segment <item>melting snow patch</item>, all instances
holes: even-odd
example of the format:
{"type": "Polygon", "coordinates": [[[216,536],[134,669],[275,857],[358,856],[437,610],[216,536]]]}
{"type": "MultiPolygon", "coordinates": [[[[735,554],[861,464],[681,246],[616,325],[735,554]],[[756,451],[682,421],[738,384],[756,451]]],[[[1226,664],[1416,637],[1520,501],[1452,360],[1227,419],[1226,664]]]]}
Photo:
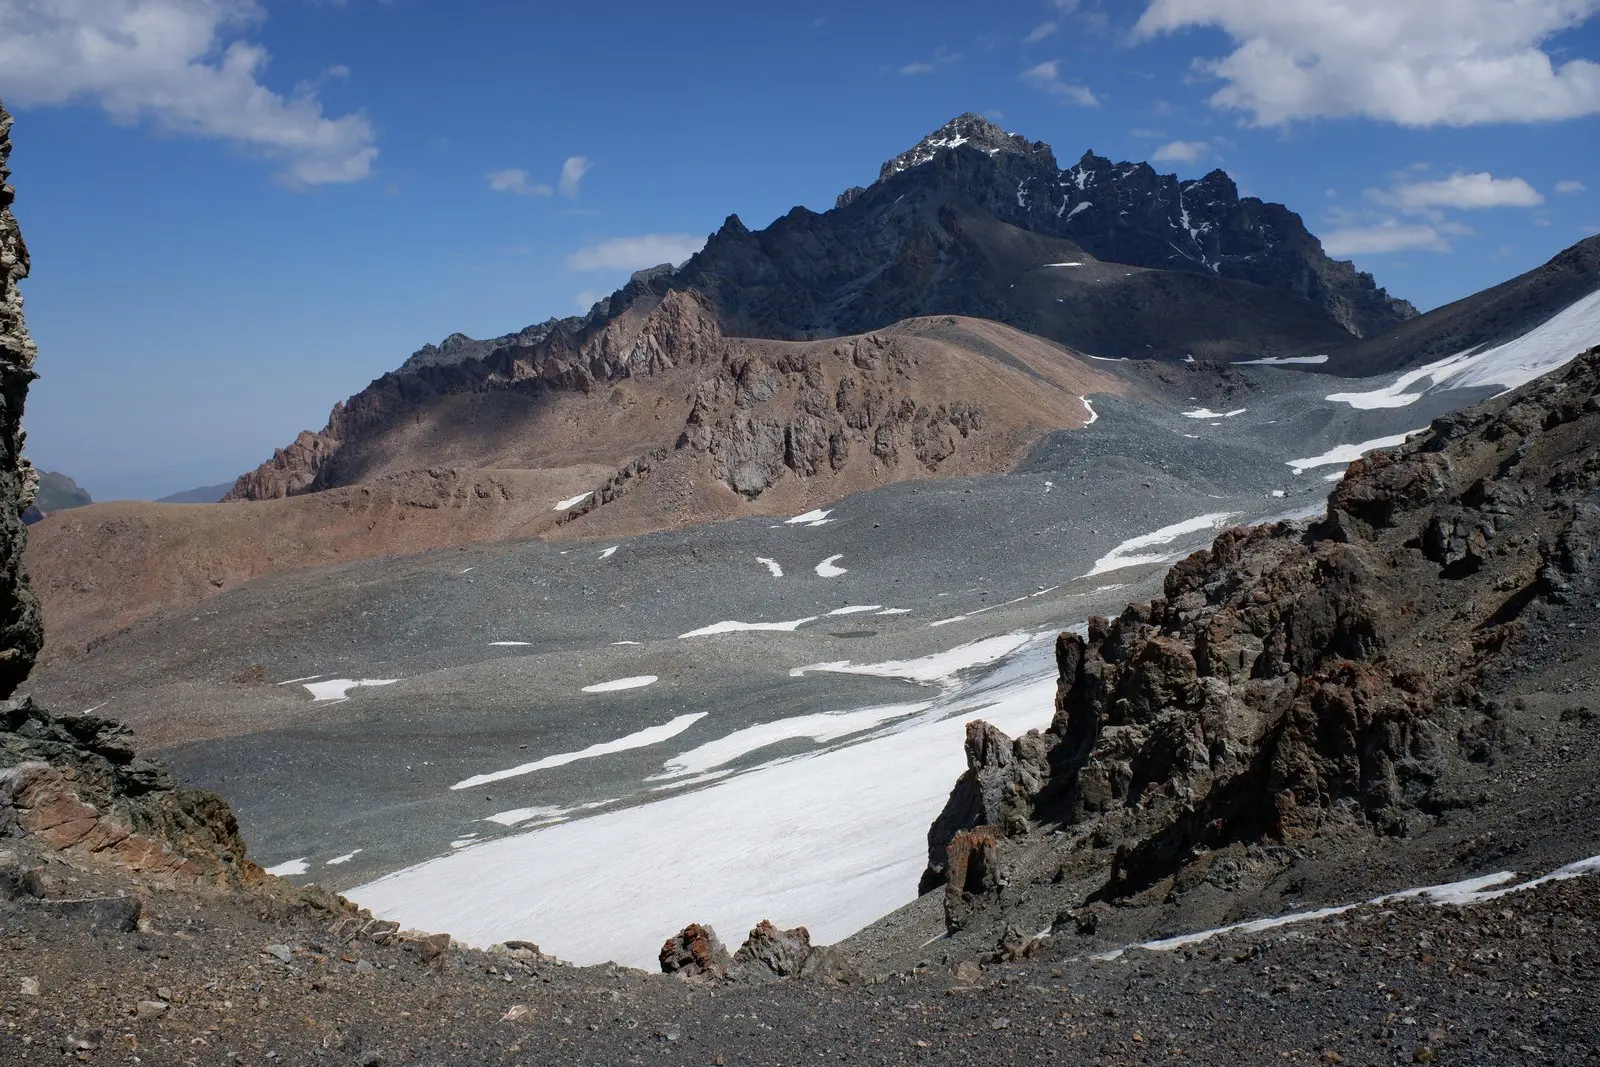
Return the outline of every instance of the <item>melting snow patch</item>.
{"type": "Polygon", "coordinates": [[[645,729],[612,741],[598,743],[578,751],[558,754],[508,769],[470,777],[449,787],[457,791],[564,765],[578,761],[649,746],[676,736],[704,717],[706,713],[700,712],[678,716],[666,724],[645,729]]]}
{"type": "Polygon", "coordinates": [[[571,498],[557,502],[553,509],[559,511],[564,511],[574,507],[583,502],[592,495],[592,491],[586,491],[571,498]]]}
{"type": "Polygon", "coordinates": [[[890,608],[877,612],[877,614],[883,616],[901,615],[911,613],[912,609],[898,608],[890,608]]]}
{"type": "Polygon", "coordinates": [[[276,684],[280,686],[284,686],[311,681],[313,681],[324,676],[320,675],[306,676],[287,680],[276,684]]]}
{"type": "Polygon", "coordinates": [[[651,675],[624,678],[583,687],[582,691],[586,693],[602,693],[628,690],[647,687],[658,681],[658,676],[651,675]]]}
{"type": "Polygon", "coordinates": [[[666,762],[663,773],[653,776],[653,780],[705,773],[722,767],[746,755],[784,741],[804,738],[823,743],[866,731],[884,723],[928,710],[931,703],[918,703],[794,716],[745,728],[676,756],[666,762]]]}
{"type": "MultiPolygon", "coordinates": [[[[1086,396],[1080,396],[1080,400],[1085,408],[1089,417],[1084,424],[1086,426],[1094,424],[1098,419],[1098,415],[1093,408],[1091,403],[1086,396]]],[[[1047,482],[1048,487],[1051,483],[1047,482]]]]}
{"type": "Polygon", "coordinates": [[[1329,356],[1325,354],[1310,356],[1288,357],[1268,357],[1245,361],[1239,361],[1241,365],[1256,365],[1275,366],[1298,365],[1320,365],[1328,362],[1329,356]]]}
{"type": "MultiPolygon", "coordinates": [[[[1411,899],[1435,905],[1465,906],[1484,903],[1549,883],[1600,873],[1600,856],[1574,862],[1540,877],[1517,882],[1518,874],[1509,871],[1496,872],[1450,883],[1406,890],[1379,896],[1363,902],[1370,905],[1381,905],[1411,899]]],[[[1348,912],[1361,905],[1345,904],[1250,921],[1137,944],[1130,947],[1154,951],[1164,951],[1191,946],[1231,932],[1252,933],[1334,916],[1348,912]]],[[[1121,958],[1127,950],[1119,949],[1091,957],[1102,962],[1121,958]]]]}
{"type": "Polygon", "coordinates": [[[490,643],[490,647],[522,647],[529,646],[533,643],[525,641],[495,641],[490,643]]]}
{"type": "Polygon", "coordinates": [[[756,557],[758,563],[762,563],[769,571],[772,577],[783,577],[784,573],[781,564],[772,559],[763,557],[756,557]]]}
{"type": "Polygon", "coordinates": [[[282,877],[306,874],[309,868],[307,857],[290,860],[265,869],[266,873],[282,877]]]}
{"type": "Polygon", "coordinates": [[[1396,447],[1402,444],[1413,434],[1422,432],[1422,430],[1414,430],[1409,432],[1353,444],[1339,445],[1318,456],[1286,461],[1296,475],[1317,467],[1335,464],[1346,465],[1373,450],[1396,447]]]}
{"type": "Polygon", "coordinates": [[[825,510],[817,509],[786,520],[786,524],[810,524],[824,522],[832,513],[832,509],[825,510]]]}
{"type": "Polygon", "coordinates": [[[1180,557],[1181,553],[1168,551],[1151,553],[1140,550],[1168,545],[1188,535],[1219,528],[1235,515],[1230,511],[1208,514],[1161,528],[1148,534],[1125,541],[1097,561],[1091,571],[1081,577],[1086,578],[1121,569],[1146,564],[1168,562],[1180,557]]]}
{"type": "Polygon", "coordinates": [[[325,862],[325,866],[337,866],[345,864],[349,862],[358,854],[363,850],[358,848],[348,853],[330,859],[325,862]]]}
{"type": "Polygon", "coordinates": [[[335,679],[328,681],[305,683],[305,687],[318,702],[336,702],[348,699],[348,691],[354,688],[387,686],[395,683],[399,679],[335,679]]]}
{"type": "Polygon", "coordinates": [[[800,677],[812,672],[839,673],[875,676],[927,683],[951,683],[961,671],[994,662],[1019,650],[1034,640],[1034,635],[1024,633],[1003,635],[961,645],[949,650],[916,659],[856,665],[849,661],[821,663],[790,669],[790,677],[800,677]]]}
{"type": "Polygon", "coordinates": [[[842,554],[837,554],[824,560],[814,568],[815,572],[819,577],[828,578],[840,576],[847,573],[847,569],[836,567],[836,561],[842,558],[842,554]]]}
{"type": "Polygon", "coordinates": [[[883,605],[853,605],[835,609],[827,613],[830,616],[839,616],[881,611],[883,605]]]}
{"type": "Polygon", "coordinates": [[[1430,390],[1499,386],[1508,392],[1566,364],[1593,345],[1600,332],[1600,290],[1573,303],[1536,328],[1513,341],[1482,351],[1469,349],[1404,374],[1387,387],[1364,392],[1330,394],[1328,401],[1345,403],[1359,409],[1394,408],[1412,405],[1430,390]]]}
{"type": "Polygon", "coordinates": [[[641,644],[640,642],[631,640],[622,640],[610,643],[614,646],[624,646],[637,645],[641,644]]]}
{"type": "Polygon", "coordinates": [[[607,548],[600,553],[598,558],[603,560],[608,558],[617,552],[619,546],[612,546],[607,548]]]}
{"type": "Polygon", "coordinates": [[[1080,267],[1085,264],[1080,261],[1067,261],[1069,262],[1048,263],[1043,266],[1054,268],[1080,267]]]}
{"type": "Polygon", "coordinates": [[[815,621],[818,617],[813,616],[789,621],[766,623],[749,623],[731,620],[716,623],[679,635],[680,639],[717,635],[735,632],[750,631],[779,631],[792,632],[807,623],[815,621]]]}
{"type": "Polygon", "coordinates": [[[1203,407],[1192,411],[1188,411],[1181,413],[1186,417],[1193,419],[1218,419],[1235,417],[1246,412],[1248,409],[1237,409],[1223,413],[1212,411],[1208,408],[1203,407]]]}

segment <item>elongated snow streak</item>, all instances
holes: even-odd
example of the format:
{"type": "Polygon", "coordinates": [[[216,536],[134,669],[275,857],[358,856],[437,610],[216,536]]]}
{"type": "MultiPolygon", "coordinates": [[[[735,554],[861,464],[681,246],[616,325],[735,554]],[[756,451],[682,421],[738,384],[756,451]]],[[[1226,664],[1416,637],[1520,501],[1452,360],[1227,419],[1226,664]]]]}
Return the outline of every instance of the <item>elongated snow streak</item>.
{"type": "Polygon", "coordinates": [[[692,638],[747,631],[792,632],[807,623],[815,621],[819,617],[813,616],[795,620],[767,623],[749,623],[733,620],[719,622],[679,635],[680,639],[692,638]]]}
{"type": "Polygon", "coordinates": [[[808,524],[819,523],[825,520],[832,514],[832,509],[825,510],[817,509],[786,520],[786,524],[808,524]]]}
{"type": "Polygon", "coordinates": [[[1240,365],[1284,366],[1291,365],[1320,365],[1329,362],[1329,356],[1325,354],[1310,356],[1288,357],[1266,357],[1252,360],[1240,361],[1240,365]]]}
{"type": "Polygon", "coordinates": [[[490,647],[522,647],[529,646],[533,643],[525,641],[516,641],[508,640],[506,641],[498,641],[490,642],[490,647]]]}
{"type": "Polygon", "coordinates": [[[1193,419],[1218,419],[1235,417],[1246,412],[1244,408],[1232,410],[1224,413],[1215,412],[1207,408],[1202,408],[1181,413],[1186,417],[1193,419]]]}
{"type": "MultiPolygon", "coordinates": [[[[1405,890],[1378,896],[1363,903],[1378,906],[1402,900],[1414,899],[1438,906],[1466,906],[1490,902],[1511,894],[1530,890],[1545,884],[1600,873],[1600,855],[1568,864],[1542,876],[1518,882],[1519,875],[1505,870],[1455,882],[1405,890]]],[[[1352,903],[1254,920],[1137,944],[1129,947],[1154,951],[1167,951],[1190,946],[1230,933],[1253,933],[1344,914],[1362,905],[1352,903]]],[[[1096,960],[1111,961],[1120,958],[1129,949],[1118,949],[1091,957],[1096,960]]]]}
{"type": "Polygon", "coordinates": [[[1079,267],[1085,265],[1080,261],[1069,261],[1071,262],[1048,263],[1043,266],[1054,268],[1079,267]]]}
{"type": "Polygon", "coordinates": [[[617,552],[619,546],[612,546],[607,548],[600,553],[598,558],[603,560],[608,558],[617,552]]]}
{"type": "Polygon", "coordinates": [[[1508,392],[1570,362],[1600,339],[1600,290],[1577,301],[1519,338],[1486,350],[1468,349],[1402,375],[1388,386],[1365,392],[1334,393],[1325,398],[1331,402],[1342,402],[1359,409],[1397,408],[1413,404],[1431,389],[1444,388],[1458,389],[1497,386],[1508,392]]]}
{"type": "Polygon", "coordinates": [[[708,714],[699,712],[678,716],[666,724],[645,729],[612,741],[598,743],[576,752],[560,753],[504,770],[470,777],[449,787],[457,791],[561,766],[578,761],[649,746],[669,739],[681,733],[708,714]]]}
{"type": "Polygon", "coordinates": [[[317,702],[336,702],[348,699],[348,691],[355,688],[388,686],[395,683],[398,679],[336,679],[328,681],[305,683],[304,687],[311,693],[317,702]]]}
{"type": "Polygon", "coordinates": [[[1092,569],[1082,577],[1086,578],[1130,567],[1172,561],[1182,554],[1169,551],[1150,553],[1141,550],[1168,545],[1188,535],[1219,528],[1237,513],[1219,512],[1208,514],[1161,528],[1150,533],[1125,541],[1097,561],[1092,569]]]}
{"type": "MultiPolygon", "coordinates": [[[[1089,416],[1084,426],[1092,425],[1098,420],[1099,416],[1086,396],[1080,396],[1080,400],[1085,408],[1089,416]]],[[[1047,489],[1053,484],[1049,482],[1046,482],[1047,489]]]]}
{"type": "Polygon", "coordinates": [[[772,559],[763,557],[756,557],[758,563],[762,563],[769,571],[772,577],[779,578],[783,577],[784,573],[781,564],[772,559]]]}
{"type": "Polygon", "coordinates": [[[1412,434],[1421,433],[1422,429],[1358,443],[1337,446],[1318,456],[1286,461],[1297,476],[1317,467],[1337,464],[1345,465],[1374,450],[1396,447],[1404,443],[1412,434]]]}
{"type": "Polygon", "coordinates": [[[574,507],[583,502],[592,495],[592,491],[586,491],[578,495],[558,502],[554,505],[554,510],[560,511],[564,511],[574,507]]]}
{"type": "Polygon", "coordinates": [[[826,613],[830,616],[844,616],[881,611],[883,605],[852,605],[832,610],[826,613]]]}
{"type": "Polygon", "coordinates": [[[928,710],[932,703],[916,703],[796,716],[747,727],[683,753],[668,760],[661,774],[653,776],[651,780],[669,779],[716,770],[744,756],[786,740],[805,739],[822,743],[865,732],[882,724],[928,710]]]}
{"type": "Polygon", "coordinates": [[[971,668],[988,664],[1012,654],[1031,642],[1034,635],[1022,633],[1002,635],[964,644],[943,652],[911,660],[889,661],[872,664],[854,664],[849,660],[814,664],[790,669],[790,677],[801,677],[809,673],[839,673],[875,676],[927,683],[951,684],[959,673],[971,668]]]}
{"type": "Polygon", "coordinates": [[[265,869],[266,873],[282,877],[300,875],[307,873],[309,866],[307,858],[298,858],[281,863],[265,869]]]}
{"type": "Polygon", "coordinates": [[[652,675],[644,675],[624,678],[595,684],[583,687],[582,691],[586,693],[602,693],[628,690],[646,687],[653,684],[658,680],[658,676],[652,675]]]}
{"type": "Polygon", "coordinates": [[[363,850],[358,848],[350,852],[330,859],[325,862],[324,866],[336,866],[345,864],[349,862],[358,854],[363,850]]]}
{"type": "Polygon", "coordinates": [[[836,554],[820,562],[814,569],[816,574],[820,577],[827,578],[836,577],[848,573],[847,569],[838,567],[834,564],[842,558],[842,554],[836,554]]]}

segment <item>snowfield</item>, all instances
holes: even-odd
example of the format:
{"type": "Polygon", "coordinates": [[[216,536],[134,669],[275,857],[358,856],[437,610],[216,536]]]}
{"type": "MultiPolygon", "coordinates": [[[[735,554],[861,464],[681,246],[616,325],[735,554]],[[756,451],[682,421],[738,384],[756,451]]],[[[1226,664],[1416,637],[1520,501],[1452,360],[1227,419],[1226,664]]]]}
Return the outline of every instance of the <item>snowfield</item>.
{"type": "Polygon", "coordinates": [[[1326,399],[1361,409],[1399,408],[1411,405],[1433,390],[1501,387],[1503,392],[1514,389],[1570,362],[1586,350],[1600,343],[1600,291],[1595,291],[1517,339],[1484,351],[1469,349],[1402,375],[1390,385],[1376,390],[1329,394],[1326,399]]]}
{"type": "MultiPolygon", "coordinates": [[[[1053,632],[1021,640],[1017,654],[979,681],[953,684],[926,704],[877,706],[749,728],[668,759],[668,775],[714,768],[786,736],[844,736],[882,724],[869,738],[817,753],[781,758],[688,792],[676,792],[640,805],[479,843],[358,887],[347,894],[375,913],[420,929],[447,929],[468,944],[483,946],[510,938],[534,939],[546,950],[579,965],[613,961],[654,969],[661,941],[691,921],[712,924],[733,944],[762,918],[786,927],[804,923],[819,943],[837,941],[914,898],[926,857],[925,833],[964,767],[964,724],[976,714],[1011,734],[1047,725],[1057,676],[1049,646],[1053,632]],[[685,862],[685,842],[692,842],[693,862],[685,862]]],[[[938,654],[938,663],[877,665],[895,676],[946,676],[952,664],[975,656],[973,649],[938,654]]]]}

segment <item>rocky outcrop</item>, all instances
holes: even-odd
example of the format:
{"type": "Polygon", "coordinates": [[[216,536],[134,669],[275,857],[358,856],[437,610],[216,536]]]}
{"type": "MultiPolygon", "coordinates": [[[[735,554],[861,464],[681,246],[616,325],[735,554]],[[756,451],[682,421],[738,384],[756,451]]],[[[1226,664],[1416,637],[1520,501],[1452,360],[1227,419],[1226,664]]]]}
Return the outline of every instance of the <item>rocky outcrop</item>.
{"type": "Polygon", "coordinates": [[[180,787],[163,766],[137,755],[130,732],[119,723],[91,715],[58,718],[25,699],[0,703],[0,836],[25,838],[71,864],[120,868],[148,883],[227,885],[261,880],[263,872],[247,859],[232,809],[214,793],[180,787]]]}
{"type": "Polygon", "coordinates": [[[783,931],[767,920],[762,920],[750,932],[746,940],[734,954],[728,972],[729,977],[746,982],[763,982],[800,976],[813,952],[809,931],[804,926],[783,931]]]}
{"type": "Polygon", "coordinates": [[[37,603],[26,583],[22,561],[27,536],[22,514],[31,505],[38,478],[23,455],[24,436],[22,422],[27,389],[36,376],[33,369],[36,350],[26,328],[18,283],[29,274],[29,255],[11,208],[16,194],[9,181],[11,116],[0,106],[0,697],[9,696],[27,675],[42,645],[42,629],[37,603]]]}
{"type": "MultiPolygon", "coordinates": [[[[1039,826],[1064,828],[1082,850],[1116,849],[1102,897],[1123,898],[1163,883],[1207,851],[1238,841],[1298,842],[1329,833],[1408,834],[1428,825],[1448,805],[1435,788],[1455,763],[1494,759],[1501,712],[1481,691],[1517,654],[1519,636],[1546,605],[1600,594],[1600,448],[1600,348],[1560,373],[1500,400],[1445,417],[1398,451],[1376,453],[1353,464],[1318,523],[1233,529],[1168,572],[1162,597],[1058,638],[1056,712],[1048,729],[1013,740],[982,722],[968,726],[967,769],[931,834],[926,888],[949,879],[953,927],[989,886],[985,877],[972,893],[972,855],[988,834],[1025,839],[1039,826]]],[[[998,862],[984,851],[983,871],[998,862]]]]}
{"type": "Polygon", "coordinates": [[[505,391],[525,395],[530,403],[552,390],[591,391],[602,383],[659,373],[669,368],[719,359],[725,348],[719,329],[692,294],[675,292],[642,302],[652,306],[607,321],[561,320],[548,331],[529,327],[534,333],[475,358],[452,362],[424,362],[383,376],[352,398],[335,406],[321,432],[303,431],[290,447],[277,450],[271,459],[239,479],[224,501],[271,499],[365,481],[363,446],[368,434],[436,398],[462,393],[505,391]]]}
{"type": "Polygon", "coordinates": [[[665,942],[659,954],[659,960],[662,972],[688,979],[719,980],[726,976],[731,962],[729,953],[711,927],[699,924],[690,924],[665,942]]]}

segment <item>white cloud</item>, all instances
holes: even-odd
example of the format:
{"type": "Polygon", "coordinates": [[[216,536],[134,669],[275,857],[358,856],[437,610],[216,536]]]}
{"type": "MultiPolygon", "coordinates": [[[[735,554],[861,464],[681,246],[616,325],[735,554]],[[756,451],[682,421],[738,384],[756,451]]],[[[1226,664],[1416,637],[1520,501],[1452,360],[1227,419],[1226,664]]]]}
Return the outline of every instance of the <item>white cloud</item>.
{"type": "Polygon", "coordinates": [[[567,197],[576,197],[579,193],[580,184],[583,178],[593,168],[593,161],[584,156],[574,156],[566,159],[562,165],[558,186],[560,193],[567,197]]]}
{"type": "Polygon", "coordinates": [[[1553,35],[1583,23],[1600,9],[1600,0],[1302,0],[1150,0],[1135,30],[1142,37],[1198,26],[1218,26],[1234,40],[1235,50],[1223,59],[1197,61],[1197,68],[1225,81],[1210,101],[1217,108],[1243,110],[1258,124],[1275,125],[1305,118],[1363,116],[1413,127],[1559,120],[1600,112],[1600,63],[1574,58],[1558,65],[1542,47],[1553,35]]]}
{"type": "Polygon", "coordinates": [[[1040,90],[1072,103],[1087,107],[1098,106],[1098,101],[1090,89],[1084,86],[1068,83],[1061,78],[1058,60],[1051,60],[1036,65],[1023,72],[1020,78],[1026,83],[1040,90]]]}
{"type": "Polygon", "coordinates": [[[936,69],[932,64],[921,61],[914,61],[898,68],[898,74],[909,76],[932,74],[936,69]]]}
{"type": "Polygon", "coordinates": [[[1453,208],[1467,210],[1501,207],[1534,207],[1544,203],[1544,197],[1523,178],[1496,178],[1486,172],[1468,174],[1458,172],[1445,179],[1400,184],[1387,193],[1374,193],[1374,198],[1408,212],[1417,212],[1435,208],[1453,208]]]}
{"type": "Polygon", "coordinates": [[[1324,236],[1321,241],[1326,252],[1334,257],[1380,254],[1414,250],[1450,252],[1450,245],[1435,227],[1428,225],[1406,225],[1392,219],[1376,225],[1336,230],[1324,236]]]}
{"type": "Polygon", "coordinates": [[[689,234],[648,234],[637,236],[614,238],[595,243],[578,250],[567,258],[567,267],[576,270],[636,270],[664,263],[681,263],[700,250],[705,242],[705,237],[689,234]]]}
{"type": "MultiPolygon", "coordinates": [[[[367,179],[378,154],[372,123],[360,112],[331,119],[325,115],[313,85],[303,85],[287,96],[269,90],[260,80],[270,57],[262,47],[238,38],[239,31],[262,20],[266,14],[254,0],[0,0],[0,93],[12,106],[59,105],[85,100],[96,102],[115,122],[133,124],[146,120],[172,132],[233,142],[251,152],[282,161],[281,179],[296,187],[367,179]]],[[[328,70],[327,77],[342,77],[337,67],[328,70]]]]}
{"type": "Polygon", "coordinates": [[[1185,141],[1179,140],[1162,145],[1155,150],[1152,156],[1154,162],[1169,163],[1198,163],[1210,153],[1210,146],[1204,141],[1185,141]]]}
{"type": "Polygon", "coordinates": [[[1581,181],[1575,180],[1562,180],[1557,183],[1555,187],[1557,194],[1570,195],[1581,193],[1585,191],[1586,187],[1581,181]]]}
{"type": "Polygon", "coordinates": [[[486,176],[490,189],[499,192],[507,192],[520,195],[550,196],[553,191],[548,184],[530,184],[528,171],[519,169],[502,169],[489,172],[486,176]]]}
{"type": "Polygon", "coordinates": [[[1037,26],[1023,38],[1023,42],[1027,44],[1037,43],[1055,34],[1058,30],[1058,24],[1053,21],[1047,21],[1037,26]]]}

